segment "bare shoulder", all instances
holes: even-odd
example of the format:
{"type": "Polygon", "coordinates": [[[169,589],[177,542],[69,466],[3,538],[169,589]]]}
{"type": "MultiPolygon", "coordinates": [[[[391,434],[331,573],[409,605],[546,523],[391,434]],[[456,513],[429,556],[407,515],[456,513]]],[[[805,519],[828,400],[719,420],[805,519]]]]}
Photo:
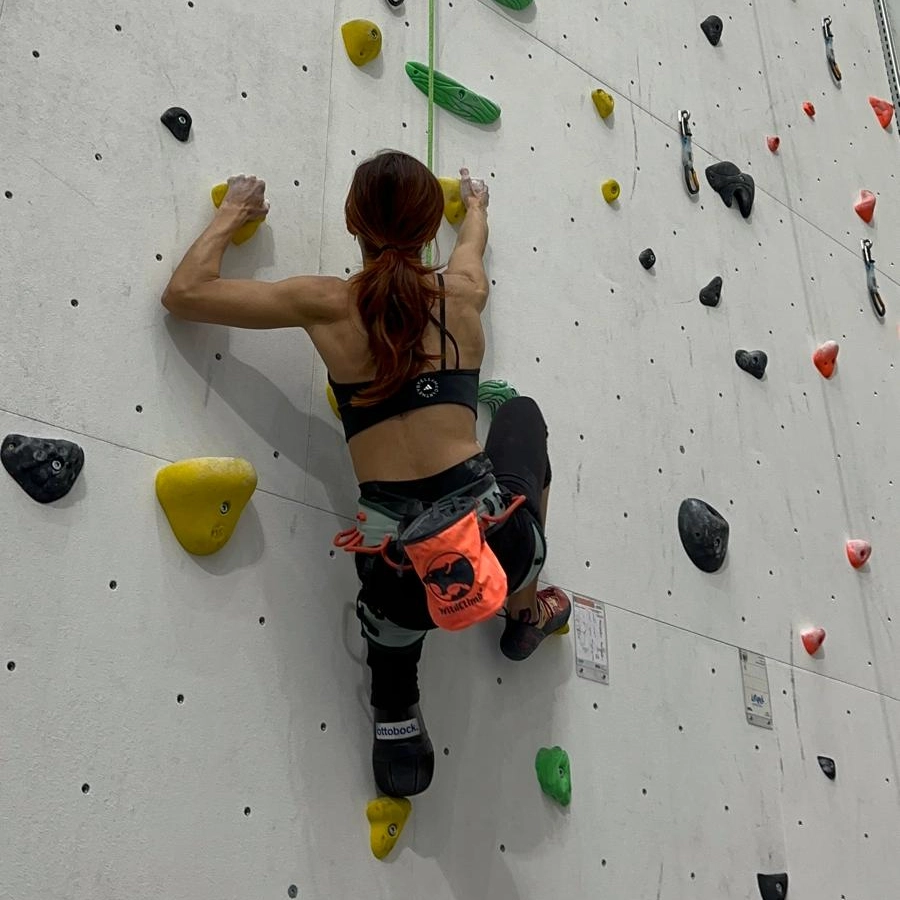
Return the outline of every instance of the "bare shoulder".
{"type": "Polygon", "coordinates": [[[311,319],[317,324],[330,324],[346,318],[350,295],[349,281],[336,276],[308,276],[296,279],[298,290],[302,293],[304,302],[311,319]]]}

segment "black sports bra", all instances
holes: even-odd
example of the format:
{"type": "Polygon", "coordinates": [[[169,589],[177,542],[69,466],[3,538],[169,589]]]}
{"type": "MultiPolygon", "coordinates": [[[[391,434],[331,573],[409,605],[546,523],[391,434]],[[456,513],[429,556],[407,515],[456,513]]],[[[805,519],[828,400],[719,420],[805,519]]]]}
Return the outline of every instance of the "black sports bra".
{"type": "Polygon", "coordinates": [[[430,319],[439,327],[441,336],[441,370],[426,371],[407,382],[392,396],[372,406],[351,406],[351,398],[357,393],[372,385],[373,381],[349,384],[337,383],[328,375],[328,381],[334,393],[340,413],[346,441],[362,431],[390,418],[412,410],[442,403],[460,404],[469,408],[477,415],[477,400],[480,369],[459,369],[459,345],[445,327],[445,296],[443,275],[437,273],[440,290],[439,306],[440,314],[439,321],[429,312],[430,319]],[[448,335],[454,347],[456,358],[456,369],[446,369],[446,339],[448,335]]]}

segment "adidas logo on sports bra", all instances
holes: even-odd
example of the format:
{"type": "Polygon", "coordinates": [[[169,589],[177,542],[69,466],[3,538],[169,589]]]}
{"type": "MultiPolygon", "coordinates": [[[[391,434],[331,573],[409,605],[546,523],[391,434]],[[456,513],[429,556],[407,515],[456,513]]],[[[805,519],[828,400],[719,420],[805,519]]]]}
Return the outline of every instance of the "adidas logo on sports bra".
{"type": "Polygon", "coordinates": [[[415,387],[417,394],[424,399],[430,399],[436,396],[439,392],[439,383],[435,378],[428,376],[421,376],[416,380],[415,387]]]}

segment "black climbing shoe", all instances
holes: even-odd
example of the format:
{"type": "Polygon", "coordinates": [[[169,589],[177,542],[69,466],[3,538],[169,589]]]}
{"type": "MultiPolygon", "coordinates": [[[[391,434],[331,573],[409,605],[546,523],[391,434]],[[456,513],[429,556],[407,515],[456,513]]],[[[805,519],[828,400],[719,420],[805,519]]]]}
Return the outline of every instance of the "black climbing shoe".
{"type": "Polygon", "coordinates": [[[418,703],[398,711],[389,711],[373,707],[374,719],[373,768],[376,785],[385,794],[395,797],[405,797],[421,793],[427,789],[431,782],[434,770],[434,752],[418,703]]]}
{"type": "Polygon", "coordinates": [[[545,638],[554,633],[560,632],[565,633],[571,613],[571,603],[565,592],[557,587],[549,587],[536,593],[536,602],[539,612],[538,621],[532,621],[532,614],[530,609],[521,610],[517,619],[506,614],[506,623],[500,642],[501,652],[508,658],[515,661],[522,661],[531,655],[545,638]]]}

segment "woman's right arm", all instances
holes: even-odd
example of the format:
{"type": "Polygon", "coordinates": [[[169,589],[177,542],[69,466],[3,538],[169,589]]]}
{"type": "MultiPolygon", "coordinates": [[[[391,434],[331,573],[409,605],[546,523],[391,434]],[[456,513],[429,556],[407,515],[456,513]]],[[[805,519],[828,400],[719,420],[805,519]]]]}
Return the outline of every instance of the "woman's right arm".
{"type": "Polygon", "coordinates": [[[456,244],[448,263],[447,274],[461,276],[471,283],[475,289],[479,313],[486,306],[489,289],[488,280],[484,270],[483,257],[486,247],[489,231],[487,221],[488,191],[483,182],[473,181],[469,176],[468,170],[461,169],[461,196],[467,207],[467,214],[460,228],[456,244]]]}

